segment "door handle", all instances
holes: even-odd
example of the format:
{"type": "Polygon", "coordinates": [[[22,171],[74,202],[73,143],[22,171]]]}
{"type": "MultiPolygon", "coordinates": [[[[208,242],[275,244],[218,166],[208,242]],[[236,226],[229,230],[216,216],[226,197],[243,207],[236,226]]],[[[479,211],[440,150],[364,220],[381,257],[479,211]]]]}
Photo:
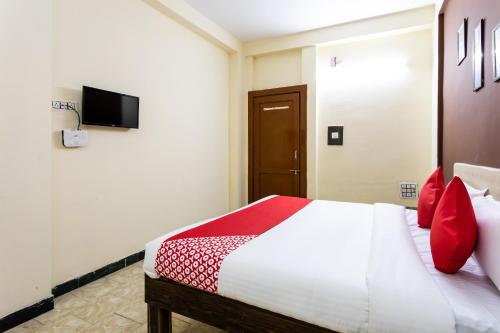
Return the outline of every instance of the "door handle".
{"type": "Polygon", "coordinates": [[[300,170],[290,170],[291,173],[295,175],[298,175],[300,172],[300,170]]]}
{"type": "Polygon", "coordinates": [[[298,149],[294,150],[294,160],[298,160],[298,150],[296,150],[298,149]]]}
{"type": "Polygon", "coordinates": [[[277,106],[275,107],[265,107],[264,106],[263,111],[267,111],[282,110],[286,110],[290,108],[289,106],[277,106]]]}

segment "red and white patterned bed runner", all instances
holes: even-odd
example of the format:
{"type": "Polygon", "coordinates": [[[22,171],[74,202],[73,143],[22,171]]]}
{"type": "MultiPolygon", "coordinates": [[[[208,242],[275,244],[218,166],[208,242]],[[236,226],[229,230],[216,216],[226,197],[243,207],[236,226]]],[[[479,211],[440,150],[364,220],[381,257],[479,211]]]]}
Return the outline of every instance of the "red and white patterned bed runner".
{"type": "Polygon", "coordinates": [[[218,278],[218,273],[224,258],[239,247],[282,222],[310,203],[310,199],[297,198],[293,197],[278,196],[254,205],[178,234],[165,240],[158,251],[156,261],[156,270],[159,275],[177,282],[213,293],[217,292],[218,278]]]}

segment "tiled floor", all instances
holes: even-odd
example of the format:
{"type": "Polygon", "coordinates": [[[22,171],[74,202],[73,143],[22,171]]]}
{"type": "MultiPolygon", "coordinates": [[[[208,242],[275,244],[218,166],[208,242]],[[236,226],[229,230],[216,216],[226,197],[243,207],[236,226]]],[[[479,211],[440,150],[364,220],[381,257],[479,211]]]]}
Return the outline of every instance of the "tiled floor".
{"type": "MultiPolygon", "coordinates": [[[[63,333],[78,332],[106,333],[123,332],[147,332],[147,308],[144,302],[144,276],[142,261],[55,299],[55,309],[8,331],[9,333],[28,332],[59,332],[63,333]]],[[[173,314],[173,333],[221,333],[222,331],[179,315],[173,314]]]]}

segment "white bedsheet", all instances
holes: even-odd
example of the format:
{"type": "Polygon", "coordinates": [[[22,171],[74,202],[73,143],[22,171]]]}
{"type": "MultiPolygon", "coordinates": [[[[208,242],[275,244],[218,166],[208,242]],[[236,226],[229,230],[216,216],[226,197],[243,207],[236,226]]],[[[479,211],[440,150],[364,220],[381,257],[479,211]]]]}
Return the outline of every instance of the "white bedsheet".
{"type": "MultiPolygon", "coordinates": [[[[498,317],[490,314],[498,309],[498,296],[489,302],[463,300],[467,296],[465,287],[460,297],[449,297],[447,293],[457,287],[447,287],[442,284],[457,283],[437,272],[429,274],[429,263],[419,258],[412,235],[421,253],[423,246],[418,240],[423,237],[412,228],[415,213],[398,206],[381,204],[371,205],[322,201],[317,200],[277,226],[231,253],[224,261],[219,274],[219,294],[337,331],[349,332],[500,332],[494,328],[489,330],[498,317]],[[468,309],[468,305],[479,307],[475,309],[468,309]]],[[[160,237],[146,245],[145,272],[152,278],[158,277],[154,269],[156,254],[162,242],[168,237],[182,231],[209,221],[207,220],[160,237]]],[[[491,290],[484,286],[488,292],[477,295],[491,297],[491,290]]]]}
{"type": "Polygon", "coordinates": [[[450,306],[454,315],[456,323],[456,332],[500,332],[500,293],[496,287],[481,269],[474,257],[471,257],[458,273],[452,275],[441,273],[434,268],[430,247],[430,231],[418,227],[416,211],[407,210],[407,222],[419,253],[429,273],[433,277],[450,306]]]}
{"type": "Polygon", "coordinates": [[[297,213],[274,228],[234,251],[224,260],[219,275],[219,294],[279,313],[341,332],[366,332],[368,320],[368,302],[366,282],[366,276],[370,247],[373,206],[369,205],[320,201],[314,201],[297,213]]]}

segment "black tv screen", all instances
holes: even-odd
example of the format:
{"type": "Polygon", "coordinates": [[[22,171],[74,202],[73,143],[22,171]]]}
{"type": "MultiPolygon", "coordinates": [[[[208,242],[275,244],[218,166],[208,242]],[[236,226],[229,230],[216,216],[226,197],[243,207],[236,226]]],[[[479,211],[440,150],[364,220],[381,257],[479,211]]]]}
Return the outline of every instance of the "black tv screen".
{"type": "Polygon", "coordinates": [[[139,98],[132,96],[85,86],[83,86],[82,105],[82,124],[129,128],[138,128],[139,122],[139,98]]]}

